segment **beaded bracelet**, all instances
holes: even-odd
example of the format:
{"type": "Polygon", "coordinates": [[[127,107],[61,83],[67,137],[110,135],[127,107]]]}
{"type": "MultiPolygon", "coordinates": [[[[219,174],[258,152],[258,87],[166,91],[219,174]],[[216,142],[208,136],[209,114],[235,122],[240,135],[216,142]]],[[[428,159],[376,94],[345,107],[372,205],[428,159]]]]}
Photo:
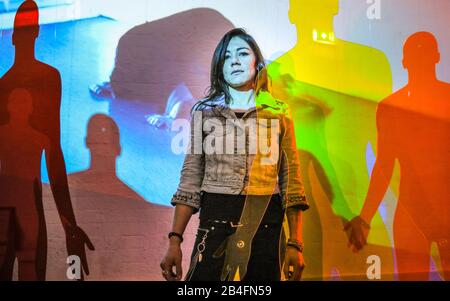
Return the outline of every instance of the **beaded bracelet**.
{"type": "Polygon", "coordinates": [[[184,242],[183,241],[183,236],[181,234],[174,232],[170,232],[168,235],[169,240],[172,236],[175,236],[179,238],[180,239],[180,243],[184,242]]]}

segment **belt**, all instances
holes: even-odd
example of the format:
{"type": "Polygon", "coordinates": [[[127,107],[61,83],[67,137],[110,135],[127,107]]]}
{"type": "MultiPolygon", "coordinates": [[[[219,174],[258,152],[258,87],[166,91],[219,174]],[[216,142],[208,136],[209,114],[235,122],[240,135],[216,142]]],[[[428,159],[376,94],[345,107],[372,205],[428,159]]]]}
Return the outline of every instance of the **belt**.
{"type": "Polygon", "coordinates": [[[217,220],[209,219],[208,218],[207,223],[211,224],[224,225],[228,225],[232,227],[233,228],[235,228],[243,226],[244,225],[237,220],[238,221],[221,220],[217,220]]]}

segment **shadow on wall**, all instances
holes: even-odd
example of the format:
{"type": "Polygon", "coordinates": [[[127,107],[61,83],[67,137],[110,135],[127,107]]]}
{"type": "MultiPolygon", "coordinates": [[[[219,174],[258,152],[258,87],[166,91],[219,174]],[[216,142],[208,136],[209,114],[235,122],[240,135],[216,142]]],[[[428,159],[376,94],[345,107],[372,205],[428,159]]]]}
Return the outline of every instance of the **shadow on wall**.
{"type": "Polygon", "coordinates": [[[27,0],[22,3],[15,16],[12,40],[15,50],[15,59],[13,65],[0,80],[0,209],[2,213],[0,228],[3,232],[0,238],[0,245],[7,247],[0,249],[0,280],[12,280],[15,257],[18,262],[18,280],[46,280],[47,240],[46,225],[42,201],[41,160],[44,149],[51,188],[58,211],[55,215],[63,224],[65,236],[61,249],[72,255],[78,255],[83,263],[84,271],[89,272],[85,254],[85,244],[92,250],[94,247],[82,229],[77,226],[68,188],[64,157],[60,146],[60,124],[61,78],[58,70],[36,59],[35,54],[35,44],[39,34],[39,11],[35,1],[27,0]],[[5,234],[4,229],[9,229],[5,234]]]}
{"type": "MultiPolygon", "coordinates": [[[[303,227],[303,237],[309,246],[304,253],[307,266],[303,274],[303,279],[330,279],[334,278],[366,280],[366,254],[354,254],[347,246],[347,236],[343,229],[346,222],[351,219],[360,208],[370,180],[365,157],[367,144],[375,145],[376,137],[375,115],[376,111],[376,104],[391,93],[391,76],[390,67],[386,57],[381,51],[340,39],[335,36],[333,21],[339,7],[339,0],[290,0],[289,20],[297,29],[297,44],[291,49],[268,66],[268,73],[271,79],[274,96],[285,101],[290,105],[295,123],[295,134],[300,156],[301,172],[306,194],[311,206],[305,217],[303,227]]],[[[383,260],[383,271],[386,275],[385,280],[391,279],[393,272],[393,261],[392,250],[387,228],[378,214],[373,225],[373,236],[364,252],[379,255],[383,260]]]]}
{"type": "MultiPolygon", "coordinates": [[[[146,201],[117,177],[116,172],[116,160],[121,152],[119,129],[113,119],[103,114],[96,114],[89,120],[87,134],[86,143],[91,155],[90,169],[77,173],[68,176],[75,213],[79,216],[79,224],[83,226],[90,235],[96,246],[96,251],[88,254],[90,265],[90,280],[163,280],[160,271],[159,265],[168,244],[167,233],[170,232],[173,215],[173,208],[152,204],[146,201]]],[[[45,212],[49,221],[50,253],[48,265],[49,279],[61,279],[65,274],[67,267],[65,263],[65,255],[62,251],[64,243],[62,231],[57,222],[57,215],[56,210],[50,201],[49,187],[44,187],[45,212]]],[[[195,237],[195,226],[191,222],[186,231],[186,240],[182,246],[186,255],[190,253],[193,243],[188,237],[195,237]]],[[[185,256],[183,264],[186,272],[189,264],[189,256],[185,256]]]]}
{"type": "MultiPolygon", "coordinates": [[[[378,137],[377,159],[372,174],[370,185],[361,215],[365,221],[370,222],[389,184],[393,173],[395,161],[398,160],[401,170],[400,186],[397,206],[393,222],[393,233],[399,280],[428,280],[430,269],[430,251],[432,243],[436,243],[440,257],[440,269],[445,280],[450,280],[450,191],[448,183],[450,176],[450,93],[450,84],[436,79],[436,66],[441,59],[436,38],[430,32],[416,32],[407,39],[404,46],[403,65],[408,71],[408,84],[378,104],[377,115],[378,137]]],[[[351,242],[358,245],[357,235],[352,235],[351,242]]]]}
{"type": "Polygon", "coordinates": [[[175,14],[162,19],[137,26],[130,30],[120,39],[117,50],[114,70],[111,75],[111,86],[116,97],[131,100],[139,100],[155,104],[155,112],[164,113],[167,100],[175,88],[182,84],[188,88],[195,99],[203,96],[205,88],[209,86],[210,63],[215,47],[220,39],[226,32],[235,26],[217,11],[205,8],[199,8],[175,14]]]}

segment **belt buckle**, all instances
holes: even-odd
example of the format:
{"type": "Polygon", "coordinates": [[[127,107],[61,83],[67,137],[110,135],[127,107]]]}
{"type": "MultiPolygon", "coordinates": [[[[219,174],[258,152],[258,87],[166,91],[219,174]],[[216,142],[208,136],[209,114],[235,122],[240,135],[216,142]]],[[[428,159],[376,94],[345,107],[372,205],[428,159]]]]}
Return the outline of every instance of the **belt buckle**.
{"type": "Polygon", "coordinates": [[[232,228],[237,228],[243,226],[243,224],[239,222],[236,224],[234,224],[231,220],[230,224],[232,228]]]}

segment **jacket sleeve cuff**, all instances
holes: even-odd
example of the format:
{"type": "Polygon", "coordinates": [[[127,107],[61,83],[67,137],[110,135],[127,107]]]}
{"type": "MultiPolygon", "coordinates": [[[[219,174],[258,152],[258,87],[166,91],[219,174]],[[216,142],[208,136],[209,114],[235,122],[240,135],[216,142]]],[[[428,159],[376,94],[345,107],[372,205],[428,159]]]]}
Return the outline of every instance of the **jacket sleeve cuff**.
{"type": "Polygon", "coordinates": [[[300,210],[305,211],[310,207],[305,195],[299,195],[295,194],[297,195],[282,195],[282,203],[283,209],[286,209],[290,207],[298,207],[300,210]]]}
{"type": "Polygon", "coordinates": [[[175,206],[178,204],[186,205],[191,207],[195,210],[193,212],[194,214],[198,212],[200,207],[201,200],[200,193],[194,192],[196,193],[181,191],[182,190],[177,190],[177,191],[173,196],[171,202],[172,205],[175,206]]]}

